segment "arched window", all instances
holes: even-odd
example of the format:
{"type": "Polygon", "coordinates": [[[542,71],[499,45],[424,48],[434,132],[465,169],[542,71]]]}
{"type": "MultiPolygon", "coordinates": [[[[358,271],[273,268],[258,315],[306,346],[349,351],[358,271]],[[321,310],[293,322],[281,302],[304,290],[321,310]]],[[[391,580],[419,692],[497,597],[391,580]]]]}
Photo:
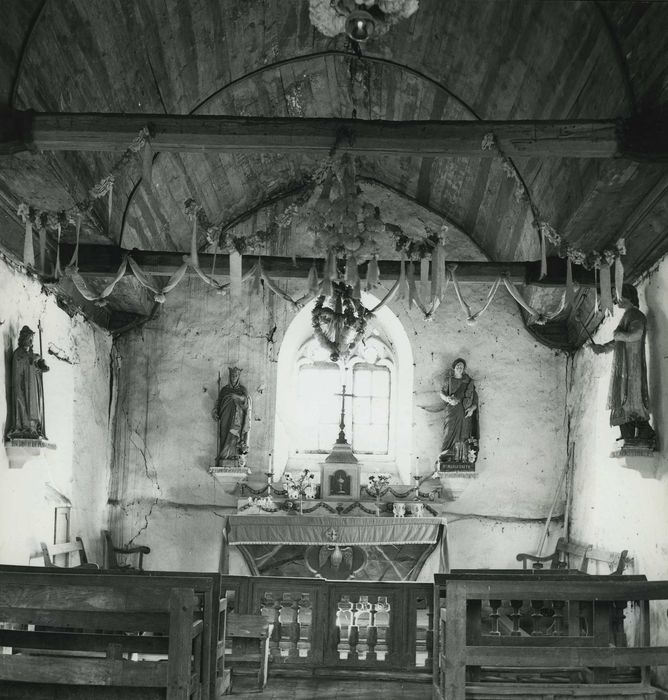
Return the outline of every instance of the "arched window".
{"type": "Polygon", "coordinates": [[[390,443],[390,427],[392,420],[392,385],[394,380],[392,351],[378,336],[370,336],[350,359],[345,369],[327,359],[328,352],[322,349],[314,338],[308,341],[301,347],[297,362],[298,366],[297,379],[298,430],[299,442],[294,449],[300,453],[329,453],[339,434],[342,402],[342,391],[345,386],[345,421],[344,428],[347,439],[356,454],[391,456],[390,443]]]}
{"type": "MultiPolygon", "coordinates": [[[[360,462],[371,470],[382,469],[395,473],[398,478],[409,484],[412,416],[413,360],[409,341],[401,322],[388,308],[379,309],[369,322],[368,335],[350,360],[344,375],[338,364],[331,362],[328,354],[314,338],[311,323],[312,302],[295,317],[284,336],[278,358],[276,396],[276,415],[274,441],[274,464],[278,475],[286,467],[316,466],[329,453],[338,436],[341,410],[341,389],[346,386],[345,408],[345,434],[360,462]]],[[[363,302],[369,309],[379,303],[370,295],[363,295],[363,302]]]]}

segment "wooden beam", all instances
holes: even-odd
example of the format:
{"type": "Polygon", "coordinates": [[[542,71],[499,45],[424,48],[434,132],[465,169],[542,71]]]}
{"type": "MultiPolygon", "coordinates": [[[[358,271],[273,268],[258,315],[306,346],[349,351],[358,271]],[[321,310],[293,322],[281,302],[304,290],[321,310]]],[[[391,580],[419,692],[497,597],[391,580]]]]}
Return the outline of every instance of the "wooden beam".
{"type": "MultiPolygon", "coordinates": [[[[115,246],[99,245],[81,245],[79,249],[79,271],[82,276],[90,278],[106,278],[115,276],[124,255],[129,253],[144,272],[158,276],[169,276],[183,264],[184,253],[168,251],[125,250],[115,246]]],[[[457,280],[464,282],[491,283],[503,274],[507,274],[510,280],[517,284],[536,284],[549,287],[560,287],[566,284],[566,262],[559,258],[548,258],[548,275],[540,280],[540,261],[515,261],[499,262],[477,261],[455,261],[457,280]]],[[[262,255],[262,268],[274,279],[306,279],[314,258],[296,258],[262,255]]],[[[400,260],[378,260],[381,277],[387,280],[396,280],[400,271],[400,260]]],[[[594,286],[594,273],[575,265],[573,269],[575,282],[582,286],[594,286]]],[[[225,277],[229,275],[229,255],[219,254],[216,258],[215,277],[225,277]]],[[[199,254],[200,267],[209,274],[213,261],[213,254],[199,254]]],[[[243,259],[243,273],[250,271],[257,261],[257,255],[246,255],[243,259]]],[[[65,259],[70,259],[74,246],[63,245],[61,253],[65,259]]],[[[366,262],[359,265],[361,275],[366,274],[366,262]]],[[[320,273],[325,263],[323,258],[317,261],[320,273]]],[[[415,262],[416,274],[419,274],[419,266],[415,262]]],[[[187,274],[195,274],[190,267],[187,274]]]]}
{"type": "Polygon", "coordinates": [[[491,133],[506,156],[513,157],[611,158],[627,156],[642,160],[668,160],[668,145],[665,137],[652,139],[644,132],[642,143],[633,137],[631,121],[622,125],[616,120],[455,121],[392,121],[345,119],[317,119],[139,114],[34,113],[14,111],[0,115],[0,155],[15,152],[22,143],[24,148],[57,151],[124,151],[144,127],[151,129],[153,150],[180,152],[268,152],[328,154],[335,144],[339,150],[360,154],[418,156],[469,156],[488,158],[498,156],[497,150],[487,142],[491,133]],[[625,141],[633,143],[633,154],[626,153],[625,141]]]}

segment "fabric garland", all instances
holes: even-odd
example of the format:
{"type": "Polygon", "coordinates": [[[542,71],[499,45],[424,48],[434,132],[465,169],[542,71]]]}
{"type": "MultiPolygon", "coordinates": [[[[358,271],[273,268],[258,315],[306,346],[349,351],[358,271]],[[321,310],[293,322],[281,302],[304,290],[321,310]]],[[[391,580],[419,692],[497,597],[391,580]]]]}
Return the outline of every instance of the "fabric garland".
{"type": "Polygon", "coordinates": [[[474,325],[481,314],[485,312],[491,303],[501,282],[501,278],[497,278],[492,285],[488,293],[487,299],[484,305],[479,311],[472,313],[470,307],[463,297],[455,271],[457,267],[455,263],[448,265],[448,270],[454,286],[456,294],[462,308],[467,316],[466,320],[469,325],[474,325]]]}
{"type": "Polygon", "coordinates": [[[405,261],[402,253],[400,264],[400,272],[398,280],[398,287],[396,295],[396,300],[408,299],[409,295],[409,290],[406,276],[405,261]]]}
{"type": "Polygon", "coordinates": [[[434,249],[431,266],[431,291],[432,305],[437,298],[440,302],[443,298],[444,294],[444,280],[446,280],[445,269],[445,247],[439,242],[434,249]]]}
{"type": "Polygon", "coordinates": [[[78,256],[79,252],[80,234],[82,217],[80,213],[77,217],[75,226],[76,230],[76,234],[75,249],[73,253],[72,257],[67,267],[77,269],[78,267],[78,256]]]}
{"type": "Polygon", "coordinates": [[[70,278],[79,292],[87,301],[94,302],[99,306],[104,306],[106,303],[105,299],[112,293],[116,285],[125,274],[128,263],[128,256],[126,255],[123,259],[115,276],[112,280],[103,290],[100,294],[93,294],[88,288],[85,281],[80,275],[76,266],[69,265],[65,271],[65,275],[70,278]]]}
{"type": "Polygon", "coordinates": [[[543,325],[559,316],[563,311],[566,305],[564,292],[559,306],[557,310],[549,314],[542,314],[529,305],[507,275],[503,275],[500,279],[513,299],[528,313],[530,317],[528,321],[530,325],[536,324],[543,325]]]}
{"type": "Polygon", "coordinates": [[[543,279],[547,274],[547,255],[546,250],[545,227],[541,225],[540,230],[541,259],[540,279],[543,279]]]}

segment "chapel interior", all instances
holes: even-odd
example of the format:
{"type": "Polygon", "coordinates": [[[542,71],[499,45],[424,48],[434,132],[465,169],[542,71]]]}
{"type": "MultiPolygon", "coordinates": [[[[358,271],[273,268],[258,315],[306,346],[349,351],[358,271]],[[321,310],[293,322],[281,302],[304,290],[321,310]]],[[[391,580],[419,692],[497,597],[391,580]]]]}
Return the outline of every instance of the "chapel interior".
{"type": "Polygon", "coordinates": [[[3,0],[0,38],[0,378],[0,698],[266,698],[668,699],[668,129],[668,2],[650,0],[3,0]]]}

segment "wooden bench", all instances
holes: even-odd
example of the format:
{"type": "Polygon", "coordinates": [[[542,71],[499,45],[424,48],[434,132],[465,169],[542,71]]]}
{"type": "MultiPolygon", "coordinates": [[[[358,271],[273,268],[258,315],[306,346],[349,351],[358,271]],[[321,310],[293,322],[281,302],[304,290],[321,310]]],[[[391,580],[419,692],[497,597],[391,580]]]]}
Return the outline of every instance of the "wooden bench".
{"type": "Polygon", "coordinates": [[[197,600],[195,615],[203,622],[202,637],[203,652],[202,675],[209,682],[202,685],[201,694],[202,700],[217,698],[224,692],[229,676],[224,667],[224,661],[219,654],[221,640],[225,640],[226,622],[226,606],[224,577],[214,572],[169,572],[159,571],[122,573],[117,570],[97,570],[52,568],[47,570],[39,567],[0,565],[0,581],[20,582],[23,574],[38,574],[46,584],[62,581],[76,584],[81,577],[85,577],[86,583],[92,586],[104,586],[108,580],[149,591],[163,597],[167,595],[171,587],[187,586],[193,589],[197,600]]]}
{"type": "Polygon", "coordinates": [[[108,698],[113,697],[142,700],[188,700],[201,697],[202,684],[206,681],[203,672],[202,636],[203,622],[195,616],[196,600],[193,588],[179,585],[156,591],[150,587],[133,585],[131,577],[102,577],[97,574],[73,576],[48,573],[15,573],[0,571],[0,622],[20,629],[0,629],[0,646],[11,647],[13,653],[0,655],[0,685],[3,697],[43,697],[46,691],[52,697],[108,698]],[[132,654],[157,654],[166,660],[140,662],[129,660],[132,654]]]}
{"type": "Polygon", "coordinates": [[[88,560],[83,542],[80,537],[76,537],[74,542],[58,544],[47,544],[43,542],[40,543],[45,567],[52,568],[74,568],[95,569],[99,568],[97,564],[88,562],[88,560]],[[59,567],[55,562],[55,557],[64,555],[67,556],[68,564],[64,567],[59,567]],[[76,555],[79,563],[71,566],[70,561],[73,555],[76,555]]]}
{"type": "Polygon", "coordinates": [[[259,662],[259,667],[257,675],[258,683],[258,689],[263,690],[267,683],[270,639],[274,625],[261,615],[250,615],[233,613],[228,616],[226,637],[232,641],[232,654],[225,659],[230,667],[238,663],[259,662]],[[247,648],[246,640],[256,640],[259,646],[259,653],[251,654],[247,648]],[[241,640],[241,644],[236,643],[241,640]]]}
{"type": "Polygon", "coordinates": [[[547,562],[550,569],[575,569],[587,574],[591,562],[601,562],[609,568],[611,575],[622,575],[629,561],[628,556],[628,550],[623,550],[618,554],[595,548],[591,545],[581,544],[561,537],[557,540],[554,552],[544,556],[537,556],[526,553],[517,554],[516,559],[522,562],[523,568],[528,570],[530,561],[532,569],[542,569],[547,562]]]}

